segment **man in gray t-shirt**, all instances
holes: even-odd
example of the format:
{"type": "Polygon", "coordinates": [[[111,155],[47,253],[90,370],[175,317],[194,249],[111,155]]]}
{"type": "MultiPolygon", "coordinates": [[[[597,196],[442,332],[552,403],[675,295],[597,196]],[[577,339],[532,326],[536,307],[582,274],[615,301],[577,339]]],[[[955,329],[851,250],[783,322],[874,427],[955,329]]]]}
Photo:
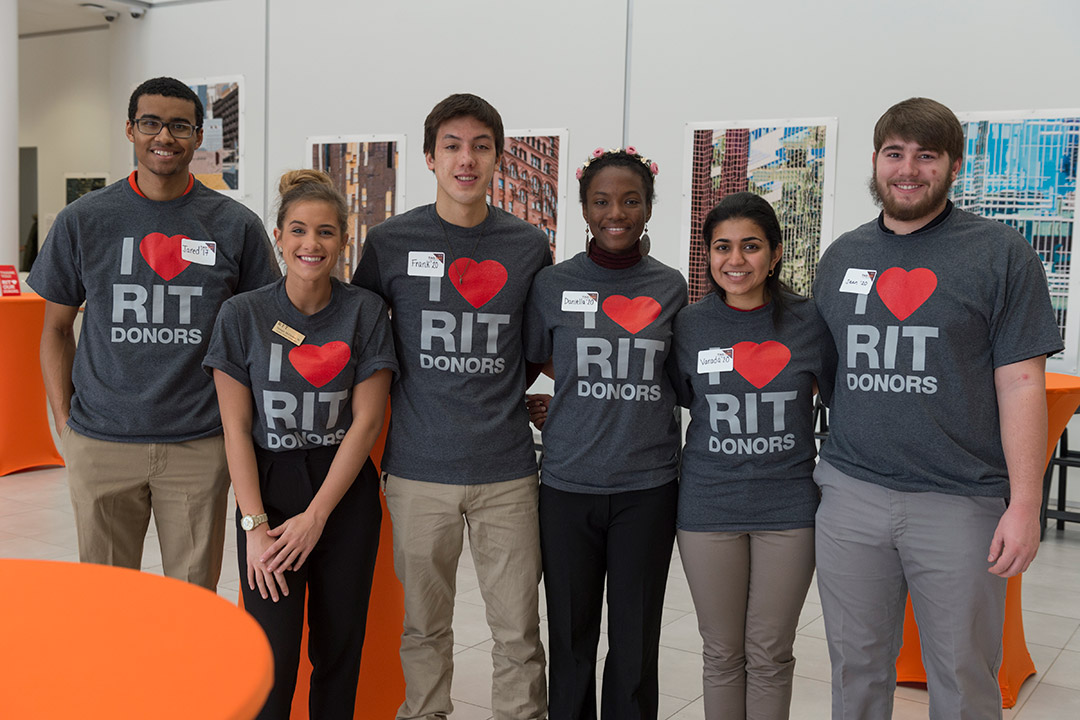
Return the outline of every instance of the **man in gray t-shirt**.
{"type": "Polygon", "coordinates": [[[1045,358],[1062,349],[1039,257],[1021,235],[1003,225],[956,209],[946,198],[961,166],[965,135],[951,110],[930,99],[914,98],[891,107],[875,127],[871,193],[883,210],[879,218],[840,237],[822,257],[814,289],[815,300],[836,344],[838,359],[830,429],[815,475],[822,494],[815,522],[818,581],[833,669],[833,718],[890,718],[907,592],[919,623],[932,717],[998,718],[1002,709],[997,673],[1000,662],[1006,579],[1025,571],[1038,550],[1041,481],[1046,443],[1045,358]]]}
{"type": "Polygon", "coordinates": [[[138,159],[138,170],[120,181],[71,203],[57,216],[27,283],[47,301],[41,348],[42,372],[67,465],[81,560],[139,569],[151,510],[154,514],[164,574],[215,589],[221,569],[229,477],[213,383],[200,369],[219,307],[230,296],[265,285],[280,275],[260,219],[250,210],[199,183],[188,169],[202,138],[203,105],[189,87],[171,78],[155,78],[140,85],[130,98],[126,131],[138,159]],[[74,339],[74,321],[82,304],[86,302],[78,348],[74,339]]]}
{"type": "Polygon", "coordinates": [[[457,566],[467,526],[472,557],[494,642],[492,708],[496,720],[523,720],[547,717],[544,654],[539,635],[538,590],[540,575],[537,468],[524,397],[526,374],[522,338],[523,309],[534,274],[552,261],[544,233],[486,202],[486,194],[503,147],[502,121],[494,107],[475,95],[458,94],[439,102],[425,120],[424,153],[437,182],[436,202],[386,220],[369,233],[353,282],[381,295],[388,303],[401,376],[392,388],[390,423],[382,467],[385,496],[393,523],[395,569],[404,589],[405,618],[400,652],[407,692],[397,718],[443,718],[451,713],[452,628],[457,566]]]}

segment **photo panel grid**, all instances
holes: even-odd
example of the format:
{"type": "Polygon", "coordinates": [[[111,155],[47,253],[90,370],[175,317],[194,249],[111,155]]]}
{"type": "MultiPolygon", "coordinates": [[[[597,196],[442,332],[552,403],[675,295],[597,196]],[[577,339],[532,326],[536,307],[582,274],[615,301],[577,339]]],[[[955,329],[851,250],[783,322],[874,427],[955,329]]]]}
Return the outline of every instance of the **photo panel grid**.
{"type": "Polygon", "coordinates": [[[241,77],[222,77],[202,80],[187,81],[189,86],[199,97],[204,107],[203,141],[194,154],[190,170],[200,182],[210,188],[237,199],[242,195],[243,156],[241,142],[243,113],[241,77]]]}
{"type": "Polygon", "coordinates": [[[701,230],[707,213],[728,194],[747,191],[760,195],[771,203],[780,221],[783,246],[783,268],[781,279],[798,294],[810,296],[823,241],[831,239],[832,207],[834,192],[835,142],[837,122],[835,118],[809,118],[777,121],[688,123],[687,130],[690,176],[684,187],[684,245],[691,303],[701,299],[710,289],[701,230]]]}
{"type": "Polygon", "coordinates": [[[308,156],[311,167],[327,173],[339,191],[344,195],[348,211],[347,232],[349,237],[345,250],[339,257],[334,276],[346,282],[350,281],[359,261],[368,230],[399,212],[404,185],[404,173],[399,164],[404,149],[405,135],[350,135],[308,139],[308,156]]]}
{"type": "Polygon", "coordinates": [[[553,261],[564,259],[560,245],[561,237],[558,220],[566,189],[564,153],[567,146],[567,131],[563,129],[550,130],[506,130],[504,149],[496,167],[487,195],[490,204],[528,222],[543,231],[547,237],[553,261]]]}
{"type": "Polygon", "coordinates": [[[1069,298],[1077,289],[1078,280],[1072,270],[1076,199],[1078,151],[1080,147],[1080,110],[1058,111],[1033,110],[1011,113],[995,112],[959,114],[965,137],[964,157],[959,175],[949,195],[957,208],[1004,223],[1020,232],[1034,248],[1042,261],[1057,322],[1066,346],[1064,357],[1074,359],[1078,351],[1076,319],[1069,314],[1069,298]]]}

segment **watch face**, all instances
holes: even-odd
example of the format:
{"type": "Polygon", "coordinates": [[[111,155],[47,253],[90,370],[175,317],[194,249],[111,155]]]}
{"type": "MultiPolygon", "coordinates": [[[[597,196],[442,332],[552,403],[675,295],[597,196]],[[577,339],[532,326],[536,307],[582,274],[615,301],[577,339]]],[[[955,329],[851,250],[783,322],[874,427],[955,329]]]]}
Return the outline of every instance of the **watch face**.
{"type": "Polygon", "coordinates": [[[243,530],[248,531],[252,530],[254,527],[254,520],[252,516],[244,516],[241,521],[241,526],[243,530]]]}

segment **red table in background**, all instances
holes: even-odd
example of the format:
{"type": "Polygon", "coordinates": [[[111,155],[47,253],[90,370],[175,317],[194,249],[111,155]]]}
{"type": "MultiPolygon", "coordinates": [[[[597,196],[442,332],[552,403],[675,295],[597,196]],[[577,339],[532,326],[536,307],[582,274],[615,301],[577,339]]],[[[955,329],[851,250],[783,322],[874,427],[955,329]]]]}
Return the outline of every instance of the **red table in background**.
{"type": "MultiPolygon", "coordinates": [[[[1036,671],[1026,646],[1022,615],[1022,576],[1016,576],[1008,579],[1003,637],[1003,658],[998,677],[1005,709],[1014,706],[1023,682],[1036,671]]],[[[1048,417],[1048,435],[1046,463],[1049,463],[1060,436],[1080,404],[1080,377],[1054,373],[1046,373],[1046,390],[1048,417]]],[[[897,681],[926,683],[926,674],[921,659],[921,643],[909,596],[906,609],[903,644],[897,663],[897,681]]]]}
{"type": "Polygon", "coordinates": [[[101,565],[0,558],[0,639],[0,717],[24,720],[75,718],[82,720],[252,720],[260,710],[272,686],[273,662],[269,645],[259,625],[249,615],[206,589],[181,581],[132,570],[101,565]]]}
{"type": "Polygon", "coordinates": [[[32,292],[17,296],[0,297],[0,476],[37,466],[65,464],[54,445],[49,424],[44,386],[41,375],[38,353],[45,309],[45,300],[32,292]]]}

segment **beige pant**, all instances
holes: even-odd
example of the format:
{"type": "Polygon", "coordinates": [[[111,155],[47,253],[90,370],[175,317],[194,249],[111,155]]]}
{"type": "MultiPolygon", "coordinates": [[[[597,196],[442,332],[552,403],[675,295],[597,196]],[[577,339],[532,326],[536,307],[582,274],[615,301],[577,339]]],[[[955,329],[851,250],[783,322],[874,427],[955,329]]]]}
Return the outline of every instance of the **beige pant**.
{"type": "Polygon", "coordinates": [[[536,474],[510,481],[477,485],[452,485],[408,480],[392,475],[384,477],[384,490],[393,525],[394,565],[404,589],[405,618],[400,651],[407,695],[396,717],[401,720],[446,718],[452,711],[450,695],[453,666],[453,618],[457,567],[463,544],[463,531],[467,526],[471,552],[493,639],[492,709],[495,720],[523,720],[547,718],[544,653],[539,634],[538,585],[541,574],[538,519],[538,482],[536,474]]]}
{"type": "Polygon", "coordinates": [[[709,720],[786,720],[789,715],[795,660],[792,653],[800,612],[814,571],[814,527],[790,530],[739,532],[677,532],[679,550],[695,606],[703,642],[705,717],[709,720]]]}
{"type": "Polygon", "coordinates": [[[179,443],[127,443],[104,441],[86,437],[65,426],[60,437],[67,468],[81,561],[140,569],[144,542],[152,509],[159,539],[164,575],[215,590],[221,570],[229,477],[222,435],[179,443]]]}

